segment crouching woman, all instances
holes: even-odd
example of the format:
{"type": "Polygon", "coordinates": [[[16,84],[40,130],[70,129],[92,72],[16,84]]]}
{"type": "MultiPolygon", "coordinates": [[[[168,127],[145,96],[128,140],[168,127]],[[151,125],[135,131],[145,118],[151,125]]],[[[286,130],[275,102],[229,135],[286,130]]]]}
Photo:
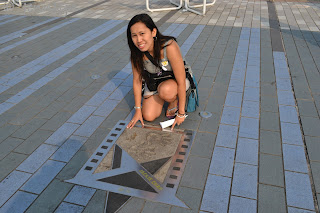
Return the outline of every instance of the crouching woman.
{"type": "Polygon", "coordinates": [[[133,75],[133,86],[135,105],[135,114],[127,127],[132,128],[139,120],[144,126],[143,118],[147,121],[152,121],[161,115],[164,102],[168,102],[168,107],[166,113],[167,118],[175,118],[172,130],[175,125],[179,125],[184,122],[186,116],[185,111],[186,91],[189,87],[189,81],[186,76],[183,58],[180,52],[180,49],[174,37],[162,35],[149,15],[145,14],[140,14],[133,17],[128,24],[127,33],[128,44],[131,52],[130,60],[131,59],[133,75]],[[143,93],[143,83],[145,83],[143,93]]]}

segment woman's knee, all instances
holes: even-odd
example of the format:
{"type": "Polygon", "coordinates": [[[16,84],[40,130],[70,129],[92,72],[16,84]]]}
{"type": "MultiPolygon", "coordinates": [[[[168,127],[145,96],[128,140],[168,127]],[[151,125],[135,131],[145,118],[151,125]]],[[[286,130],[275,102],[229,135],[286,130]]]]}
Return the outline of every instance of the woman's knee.
{"type": "Polygon", "coordinates": [[[177,86],[172,84],[163,84],[165,85],[161,85],[158,90],[160,98],[165,99],[163,100],[174,99],[177,95],[177,86]]]}
{"type": "Polygon", "coordinates": [[[150,112],[146,111],[148,112],[143,112],[143,116],[144,120],[151,122],[155,120],[156,118],[160,116],[161,115],[159,115],[156,113],[152,112],[148,111],[150,112]]]}

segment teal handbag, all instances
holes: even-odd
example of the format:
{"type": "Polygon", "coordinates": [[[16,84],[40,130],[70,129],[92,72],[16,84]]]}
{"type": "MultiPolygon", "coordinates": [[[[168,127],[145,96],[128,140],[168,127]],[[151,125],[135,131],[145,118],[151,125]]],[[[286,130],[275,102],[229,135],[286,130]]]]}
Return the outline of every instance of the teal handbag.
{"type": "Polygon", "coordinates": [[[192,76],[192,72],[189,71],[189,68],[186,68],[186,74],[188,79],[190,83],[190,86],[186,93],[186,102],[185,109],[186,107],[186,112],[194,112],[196,109],[196,107],[199,107],[199,102],[198,93],[197,82],[193,75],[192,76]]]}

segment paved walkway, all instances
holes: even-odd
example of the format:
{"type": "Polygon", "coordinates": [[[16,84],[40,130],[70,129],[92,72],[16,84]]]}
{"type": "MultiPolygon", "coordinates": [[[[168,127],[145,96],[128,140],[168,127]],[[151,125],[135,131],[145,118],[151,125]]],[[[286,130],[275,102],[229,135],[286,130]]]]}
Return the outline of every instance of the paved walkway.
{"type": "MultiPolygon", "coordinates": [[[[217,0],[216,5],[208,7],[207,15],[201,16],[181,10],[177,11],[149,13],[164,33],[176,36],[183,54],[193,69],[199,84],[200,109],[190,115],[180,128],[193,130],[196,134],[176,195],[191,209],[183,208],[133,197],[112,211],[127,212],[217,212],[300,212],[319,212],[320,188],[320,24],[320,1],[291,1],[217,0]],[[213,117],[205,119],[197,115],[202,109],[211,112],[213,117]]],[[[132,0],[107,0],[103,1],[69,0],[62,1],[46,0],[16,8],[4,8],[0,13],[0,212],[103,212],[106,206],[107,192],[65,182],[74,177],[112,130],[119,120],[129,120],[133,112],[132,76],[125,32],[128,20],[136,14],[146,12],[144,1],[132,0]]],[[[153,1],[153,5],[166,6],[162,1],[153,1]]],[[[155,124],[166,119],[162,116],[154,122],[155,124]]]]}

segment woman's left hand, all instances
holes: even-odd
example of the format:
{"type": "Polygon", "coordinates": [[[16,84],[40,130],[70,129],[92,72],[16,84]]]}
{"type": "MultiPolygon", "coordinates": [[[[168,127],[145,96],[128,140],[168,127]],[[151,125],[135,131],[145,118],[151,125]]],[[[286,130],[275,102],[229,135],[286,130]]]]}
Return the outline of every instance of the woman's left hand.
{"type": "Polygon", "coordinates": [[[175,120],[171,128],[172,131],[177,123],[178,126],[179,125],[184,122],[185,118],[185,116],[181,117],[176,116],[175,119],[175,120]]]}

